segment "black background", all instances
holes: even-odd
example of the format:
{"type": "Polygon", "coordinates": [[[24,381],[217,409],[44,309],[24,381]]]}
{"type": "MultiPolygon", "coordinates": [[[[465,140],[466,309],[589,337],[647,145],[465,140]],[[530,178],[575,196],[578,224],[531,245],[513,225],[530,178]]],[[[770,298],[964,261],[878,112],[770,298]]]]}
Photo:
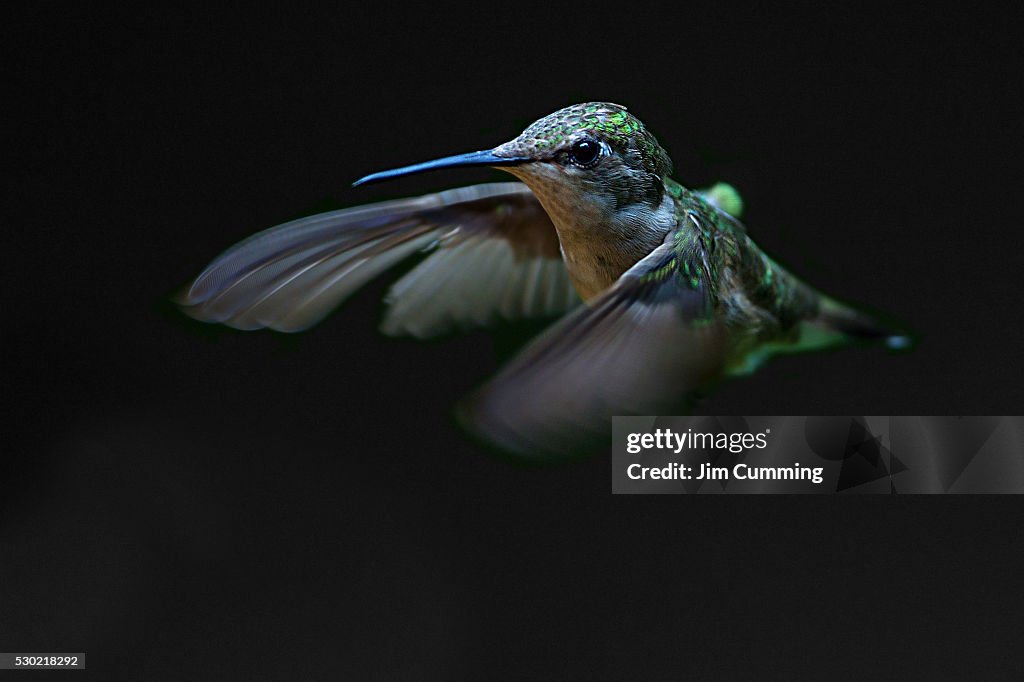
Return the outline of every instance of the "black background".
{"type": "Polygon", "coordinates": [[[253,231],[314,211],[505,177],[488,170],[442,173],[352,190],[348,184],[367,172],[501,143],[550,110],[583,100],[624,103],[653,130],[674,158],[676,179],[692,187],[727,179],[745,196],[748,229],[765,249],[821,289],[897,316],[921,336],[910,355],[865,348],[781,359],[748,379],[726,384],[700,407],[707,414],[1000,414],[1020,412],[1022,352],[1019,144],[1022,109],[1017,16],[967,5],[956,15],[891,6],[880,14],[809,5],[793,10],[686,3],[686,9],[587,6],[464,10],[334,4],[322,10],[124,10],[121,14],[43,5],[9,22],[4,46],[8,217],[1,236],[9,274],[4,291],[5,444],[0,462],[0,651],[86,651],[91,671],[107,679],[293,679],[722,676],[1003,676],[1020,670],[1020,565],[1012,559],[1023,515],[1018,498],[747,498],[612,497],[607,454],[555,468],[522,468],[495,457],[461,435],[449,412],[530,330],[480,332],[426,343],[382,338],[376,330],[388,277],[370,286],[315,330],[297,337],[214,329],[182,318],[165,300],[221,250],[253,231]]]}

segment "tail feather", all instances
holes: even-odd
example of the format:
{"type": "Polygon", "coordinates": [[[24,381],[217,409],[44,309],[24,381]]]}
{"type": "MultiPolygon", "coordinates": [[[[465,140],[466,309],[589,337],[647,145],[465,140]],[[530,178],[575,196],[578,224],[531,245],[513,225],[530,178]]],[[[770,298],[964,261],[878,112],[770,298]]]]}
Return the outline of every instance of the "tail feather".
{"type": "Polygon", "coordinates": [[[907,348],[912,341],[905,332],[899,330],[875,317],[852,308],[827,297],[822,299],[818,318],[814,323],[840,333],[850,339],[868,341],[881,341],[891,348],[898,349],[907,348]]]}

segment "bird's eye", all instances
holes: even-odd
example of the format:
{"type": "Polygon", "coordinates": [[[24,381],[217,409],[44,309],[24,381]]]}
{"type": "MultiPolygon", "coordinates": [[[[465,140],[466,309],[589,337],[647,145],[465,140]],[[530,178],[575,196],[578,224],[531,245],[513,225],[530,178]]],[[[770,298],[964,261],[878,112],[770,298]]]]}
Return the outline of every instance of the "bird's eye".
{"type": "Polygon", "coordinates": [[[598,142],[588,139],[584,139],[576,142],[571,146],[570,156],[573,163],[581,167],[586,168],[594,166],[597,162],[601,154],[601,148],[598,142]]]}

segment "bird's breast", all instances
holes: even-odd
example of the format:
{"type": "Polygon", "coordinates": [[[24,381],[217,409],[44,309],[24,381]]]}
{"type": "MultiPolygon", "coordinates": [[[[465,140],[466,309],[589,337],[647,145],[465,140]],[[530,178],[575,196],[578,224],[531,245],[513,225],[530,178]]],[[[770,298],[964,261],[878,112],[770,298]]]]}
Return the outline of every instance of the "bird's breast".
{"type": "Polygon", "coordinates": [[[670,226],[661,224],[654,211],[637,208],[632,211],[615,211],[595,203],[576,200],[571,196],[548,195],[538,197],[557,230],[562,255],[572,282],[582,300],[588,301],[609,288],[626,272],[663,242],[670,226]]]}
{"type": "Polygon", "coordinates": [[[557,231],[562,255],[572,283],[583,300],[588,301],[613,285],[621,276],[649,251],[625,237],[611,225],[607,215],[581,204],[571,205],[552,200],[548,213],[557,231]]]}

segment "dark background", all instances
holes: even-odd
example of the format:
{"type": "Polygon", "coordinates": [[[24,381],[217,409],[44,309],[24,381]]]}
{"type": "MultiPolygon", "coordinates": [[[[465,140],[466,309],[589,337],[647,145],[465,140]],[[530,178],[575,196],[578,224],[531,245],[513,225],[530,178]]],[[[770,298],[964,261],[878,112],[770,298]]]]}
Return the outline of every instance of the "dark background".
{"type": "Polygon", "coordinates": [[[892,6],[878,14],[811,5],[791,11],[687,4],[685,9],[510,7],[508,12],[333,4],[325,10],[124,10],[120,14],[42,5],[9,21],[4,48],[8,216],[0,236],[10,272],[4,291],[3,357],[7,423],[0,466],[0,651],[87,651],[90,670],[106,679],[293,679],[723,676],[1006,676],[1020,671],[1019,498],[612,497],[607,453],[556,468],[517,468],[466,440],[450,417],[452,404],[487,377],[530,329],[474,333],[427,343],[383,338],[376,330],[388,277],[368,287],[318,328],[298,337],[214,329],[182,318],[165,300],[221,250],[250,233],[305,213],[504,177],[487,169],[430,175],[355,190],[348,185],[366,172],[501,143],[554,108],[595,99],[624,103],[654,131],[675,160],[675,178],[692,187],[727,179],[743,193],[750,232],[766,250],[824,291],[896,315],[921,336],[910,355],[863,348],[777,360],[751,378],[726,384],[700,407],[706,414],[1013,414],[1023,404],[1019,140],[1022,109],[1018,17],[971,4],[954,15],[892,6]]]}

